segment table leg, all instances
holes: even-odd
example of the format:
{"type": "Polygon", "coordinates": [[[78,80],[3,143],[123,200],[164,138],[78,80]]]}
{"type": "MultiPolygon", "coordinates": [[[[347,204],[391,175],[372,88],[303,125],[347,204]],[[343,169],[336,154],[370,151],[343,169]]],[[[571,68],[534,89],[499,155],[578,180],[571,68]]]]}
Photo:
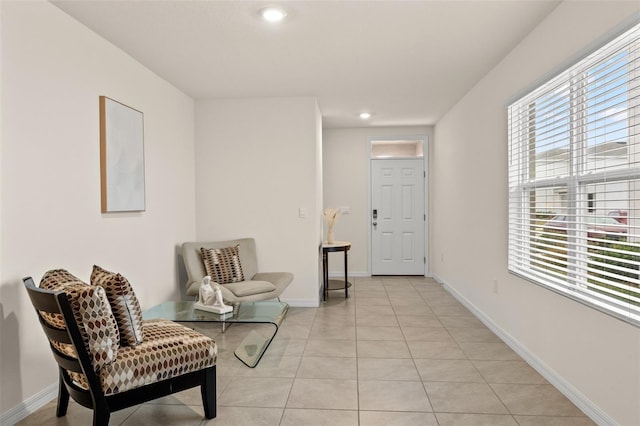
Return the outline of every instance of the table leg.
{"type": "Polygon", "coordinates": [[[345,291],[345,298],[348,298],[348,280],[347,273],[348,275],[347,258],[347,251],[345,248],[344,253],[344,269],[345,267],[344,273],[344,277],[345,281],[344,285],[345,291]]]}
{"type": "Polygon", "coordinates": [[[322,254],[323,260],[323,301],[327,301],[329,283],[328,282],[328,254],[324,249],[322,254]]]}
{"type": "Polygon", "coordinates": [[[266,337],[254,330],[251,330],[247,336],[243,340],[234,352],[234,355],[247,366],[254,369],[264,354],[278,331],[278,325],[271,323],[275,328],[273,332],[270,336],[266,337]]]}

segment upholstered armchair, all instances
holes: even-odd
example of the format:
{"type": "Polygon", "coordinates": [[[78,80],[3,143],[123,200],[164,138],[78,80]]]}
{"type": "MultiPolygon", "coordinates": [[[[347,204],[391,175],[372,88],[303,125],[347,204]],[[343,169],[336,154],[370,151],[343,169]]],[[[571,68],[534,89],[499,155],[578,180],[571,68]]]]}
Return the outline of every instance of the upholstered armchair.
{"type": "Polygon", "coordinates": [[[59,384],[56,416],[65,417],[70,397],[83,406],[93,410],[93,425],[108,425],[112,412],[200,385],[205,417],[209,419],[216,417],[216,365],[217,347],[214,340],[179,324],[164,320],[143,320],[141,311],[128,282],[123,276],[95,267],[91,281],[102,285],[88,285],[64,270],[48,271],[41,280],[40,287],[36,287],[31,277],[23,278],[24,284],[58,365],[59,384]]]}
{"type": "Polygon", "coordinates": [[[233,240],[210,242],[185,242],[182,246],[182,253],[187,274],[186,295],[191,296],[197,296],[203,278],[207,275],[211,276],[213,282],[220,283],[224,301],[234,303],[268,300],[278,298],[281,294],[293,280],[293,274],[288,272],[258,272],[258,265],[255,240],[251,237],[233,240]]]}

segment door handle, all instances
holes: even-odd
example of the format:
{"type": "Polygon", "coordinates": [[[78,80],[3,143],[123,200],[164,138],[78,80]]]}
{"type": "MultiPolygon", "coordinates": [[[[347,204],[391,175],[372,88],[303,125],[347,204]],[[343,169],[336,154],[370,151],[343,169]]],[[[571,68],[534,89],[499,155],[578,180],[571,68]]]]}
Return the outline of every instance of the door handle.
{"type": "Polygon", "coordinates": [[[377,222],[373,222],[373,226],[376,227],[377,226],[377,222]]]}

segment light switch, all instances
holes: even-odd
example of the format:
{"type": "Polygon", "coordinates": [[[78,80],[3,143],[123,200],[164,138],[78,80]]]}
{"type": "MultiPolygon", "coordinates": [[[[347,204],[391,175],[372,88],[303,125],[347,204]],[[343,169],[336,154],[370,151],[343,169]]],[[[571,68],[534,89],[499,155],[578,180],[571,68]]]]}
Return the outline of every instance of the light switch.
{"type": "Polygon", "coordinates": [[[351,212],[350,207],[351,206],[344,206],[339,208],[340,212],[343,215],[350,215],[351,212]]]}
{"type": "Polygon", "coordinates": [[[299,207],[299,213],[298,211],[299,218],[306,218],[307,216],[307,208],[305,208],[301,207],[300,209],[299,207]]]}

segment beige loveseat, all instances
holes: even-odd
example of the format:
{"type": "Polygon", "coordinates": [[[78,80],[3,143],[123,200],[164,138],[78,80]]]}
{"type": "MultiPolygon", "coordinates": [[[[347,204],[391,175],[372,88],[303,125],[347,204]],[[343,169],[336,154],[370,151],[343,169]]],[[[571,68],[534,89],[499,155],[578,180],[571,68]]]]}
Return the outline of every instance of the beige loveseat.
{"type": "Polygon", "coordinates": [[[246,280],[220,285],[224,300],[230,302],[259,301],[279,298],[280,295],[293,280],[293,274],[288,272],[258,272],[255,240],[251,238],[211,242],[185,242],[182,246],[182,252],[187,275],[186,292],[187,296],[197,296],[202,279],[206,276],[206,272],[200,248],[211,249],[219,249],[238,246],[239,257],[245,279],[246,280]]]}

